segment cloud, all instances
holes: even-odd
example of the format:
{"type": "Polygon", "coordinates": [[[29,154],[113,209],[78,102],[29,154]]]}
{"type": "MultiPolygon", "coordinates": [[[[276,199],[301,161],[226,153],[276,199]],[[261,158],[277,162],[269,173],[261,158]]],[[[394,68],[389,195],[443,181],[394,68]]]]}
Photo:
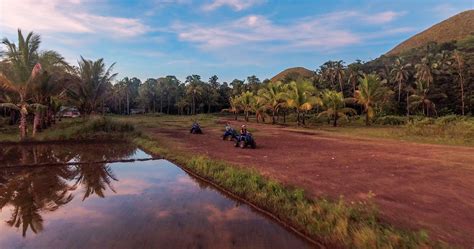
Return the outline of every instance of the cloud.
{"type": "Polygon", "coordinates": [[[377,24],[381,24],[390,22],[397,18],[397,17],[402,15],[404,14],[403,12],[385,11],[386,12],[382,12],[372,15],[368,15],[368,16],[364,18],[364,20],[370,23],[377,24]]]}
{"type": "Polygon", "coordinates": [[[377,13],[368,18],[363,14],[355,12],[338,12],[316,17],[308,17],[284,24],[275,24],[265,16],[257,15],[249,15],[233,21],[226,23],[207,26],[202,24],[190,23],[176,23],[171,27],[178,35],[179,40],[197,44],[201,48],[205,50],[218,50],[223,48],[234,47],[241,45],[250,45],[245,48],[257,48],[266,50],[276,48],[284,48],[320,50],[325,50],[359,43],[364,39],[361,35],[350,30],[347,25],[347,20],[354,22],[362,21],[372,25],[391,21],[400,14],[393,12],[387,12],[377,13]]]}
{"type": "Polygon", "coordinates": [[[261,3],[262,2],[264,1],[260,0],[211,0],[213,1],[209,3],[202,6],[202,9],[206,11],[212,11],[221,7],[226,6],[230,7],[231,8],[236,11],[240,11],[248,8],[261,3]]]}
{"type": "MultiPolygon", "coordinates": [[[[463,11],[464,10],[466,10],[465,6],[461,6],[461,4],[454,6],[452,4],[448,3],[444,3],[437,5],[432,8],[431,11],[435,13],[438,17],[440,17],[444,19],[448,18],[463,11]]],[[[471,1],[471,7],[474,7],[474,3],[473,5],[471,1]]]]}
{"type": "Polygon", "coordinates": [[[2,9],[6,9],[8,5],[8,11],[2,10],[0,20],[0,26],[12,30],[19,28],[45,33],[66,33],[89,34],[103,34],[115,37],[129,37],[146,33],[150,28],[141,22],[139,19],[110,16],[105,16],[89,13],[85,10],[83,2],[77,0],[2,0],[2,9]]]}

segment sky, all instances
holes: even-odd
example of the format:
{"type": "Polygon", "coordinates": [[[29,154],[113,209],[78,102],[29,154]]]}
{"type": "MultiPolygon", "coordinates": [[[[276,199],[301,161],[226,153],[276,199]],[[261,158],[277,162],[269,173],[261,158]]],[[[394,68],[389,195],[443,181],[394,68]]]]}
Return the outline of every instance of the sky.
{"type": "Polygon", "coordinates": [[[270,78],[286,68],[300,66],[314,70],[328,60],[344,60],[347,64],[358,59],[367,61],[378,57],[409,37],[453,15],[465,10],[474,9],[474,0],[437,1],[433,0],[353,0],[292,0],[145,0],[141,1],[123,0],[0,0],[0,36],[17,42],[16,31],[20,27],[24,33],[32,31],[41,35],[42,39],[41,49],[51,49],[60,52],[69,63],[76,65],[81,56],[88,59],[104,58],[107,65],[116,62],[114,72],[119,73],[118,79],[125,77],[137,77],[142,80],[170,75],[174,75],[183,81],[187,75],[198,74],[205,80],[216,74],[222,83],[255,75],[261,79],[270,78]]]}

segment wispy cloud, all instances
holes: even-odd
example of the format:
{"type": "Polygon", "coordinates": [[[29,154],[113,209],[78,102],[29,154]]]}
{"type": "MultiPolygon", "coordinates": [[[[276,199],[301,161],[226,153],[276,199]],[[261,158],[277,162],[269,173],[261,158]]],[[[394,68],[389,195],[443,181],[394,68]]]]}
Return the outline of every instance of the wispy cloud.
{"type": "MultiPolygon", "coordinates": [[[[372,25],[390,22],[402,14],[391,11],[376,13],[370,15],[353,11],[347,12],[336,12],[314,17],[305,17],[286,24],[276,24],[266,17],[259,15],[249,15],[239,19],[226,23],[214,25],[208,25],[192,23],[175,23],[171,28],[177,33],[180,40],[196,44],[201,48],[205,50],[218,50],[224,48],[245,45],[247,49],[254,47],[260,50],[271,50],[274,52],[279,49],[285,48],[290,49],[308,49],[321,51],[350,45],[359,43],[364,39],[363,34],[352,31],[347,25],[347,21],[367,23],[364,25],[372,25]]],[[[404,30],[396,30],[397,33],[404,30]]]]}
{"type": "MultiPolygon", "coordinates": [[[[443,18],[443,19],[448,18],[464,10],[466,10],[464,6],[459,5],[455,6],[449,3],[443,3],[435,6],[431,9],[438,17],[443,18]]],[[[471,2],[471,7],[474,8],[474,3],[471,2]]]]}
{"type": "Polygon", "coordinates": [[[230,7],[231,8],[236,11],[240,11],[246,9],[263,2],[263,0],[212,0],[211,2],[203,5],[202,9],[206,11],[212,11],[221,7],[226,6],[230,7]]]}
{"type": "Polygon", "coordinates": [[[2,14],[0,18],[0,26],[7,29],[13,30],[19,28],[45,33],[73,33],[96,34],[104,34],[115,37],[129,37],[143,34],[151,28],[144,24],[138,19],[98,15],[87,12],[80,0],[2,0],[3,7],[8,7],[8,11],[2,9],[2,14]]]}

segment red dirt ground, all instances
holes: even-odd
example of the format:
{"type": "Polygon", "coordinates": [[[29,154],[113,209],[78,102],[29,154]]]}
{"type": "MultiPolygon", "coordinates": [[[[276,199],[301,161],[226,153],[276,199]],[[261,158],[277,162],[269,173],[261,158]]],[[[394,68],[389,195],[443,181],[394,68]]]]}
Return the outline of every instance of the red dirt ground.
{"type": "MultiPolygon", "coordinates": [[[[205,135],[191,135],[188,130],[172,128],[151,128],[147,129],[155,136],[171,139],[183,149],[241,165],[254,167],[264,174],[287,184],[304,188],[311,196],[337,198],[341,195],[349,201],[365,200],[371,190],[375,195],[374,199],[382,214],[382,218],[394,225],[407,228],[427,230],[431,238],[442,240],[451,244],[469,248],[474,248],[474,148],[466,147],[422,144],[376,139],[360,139],[308,130],[298,130],[277,126],[257,124],[249,124],[257,131],[253,133],[257,143],[257,150],[234,148],[232,142],[221,140],[223,126],[204,127],[205,135]]],[[[239,127],[240,122],[230,121],[234,127],[239,127]]]]}

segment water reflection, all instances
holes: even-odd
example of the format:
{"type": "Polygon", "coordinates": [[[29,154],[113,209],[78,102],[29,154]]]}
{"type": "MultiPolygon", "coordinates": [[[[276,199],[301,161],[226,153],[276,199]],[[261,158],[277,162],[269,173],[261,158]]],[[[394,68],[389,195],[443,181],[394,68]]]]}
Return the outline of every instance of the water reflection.
{"type": "Polygon", "coordinates": [[[32,169],[25,169],[3,168],[0,172],[0,210],[4,210],[5,207],[10,207],[11,211],[10,217],[5,223],[12,227],[20,228],[24,237],[30,228],[33,233],[37,233],[43,230],[43,219],[41,213],[50,212],[54,211],[73,200],[73,196],[72,192],[78,188],[83,189],[82,199],[83,201],[92,195],[96,195],[102,198],[105,198],[105,192],[109,189],[115,192],[112,186],[112,181],[117,181],[110,167],[104,164],[84,164],[86,165],[70,166],[40,167],[32,169]]]}
{"type": "MultiPolygon", "coordinates": [[[[274,223],[254,212],[248,207],[226,197],[211,187],[191,177],[179,168],[164,160],[143,162],[103,164],[88,164],[24,168],[20,167],[0,167],[0,219],[7,222],[0,225],[0,248],[51,248],[54,244],[54,248],[274,248],[306,248],[310,247],[307,243],[274,223]],[[14,228],[6,229],[1,226],[14,228]]],[[[88,149],[89,153],[77,152],[70,156],[83,162],[95,159],[88,149]]],[[[123,156],[132,156],[134,149],[106,150],[115,152],[115,159],[120,156],[117,152],[121,151],[123,156]]]]}
{"type": "Polygon", "coordinates": [[[0,146],[0,166],[6,166],[29,165],[53,163],[82,162],[86,162],[105,161],[123,159],[132,157],[137,152],[136,148],[125,143],[79,143],[75,144],[67,143],[60,143],[58,144],[40,144],[22,145],[0,146]]]}

